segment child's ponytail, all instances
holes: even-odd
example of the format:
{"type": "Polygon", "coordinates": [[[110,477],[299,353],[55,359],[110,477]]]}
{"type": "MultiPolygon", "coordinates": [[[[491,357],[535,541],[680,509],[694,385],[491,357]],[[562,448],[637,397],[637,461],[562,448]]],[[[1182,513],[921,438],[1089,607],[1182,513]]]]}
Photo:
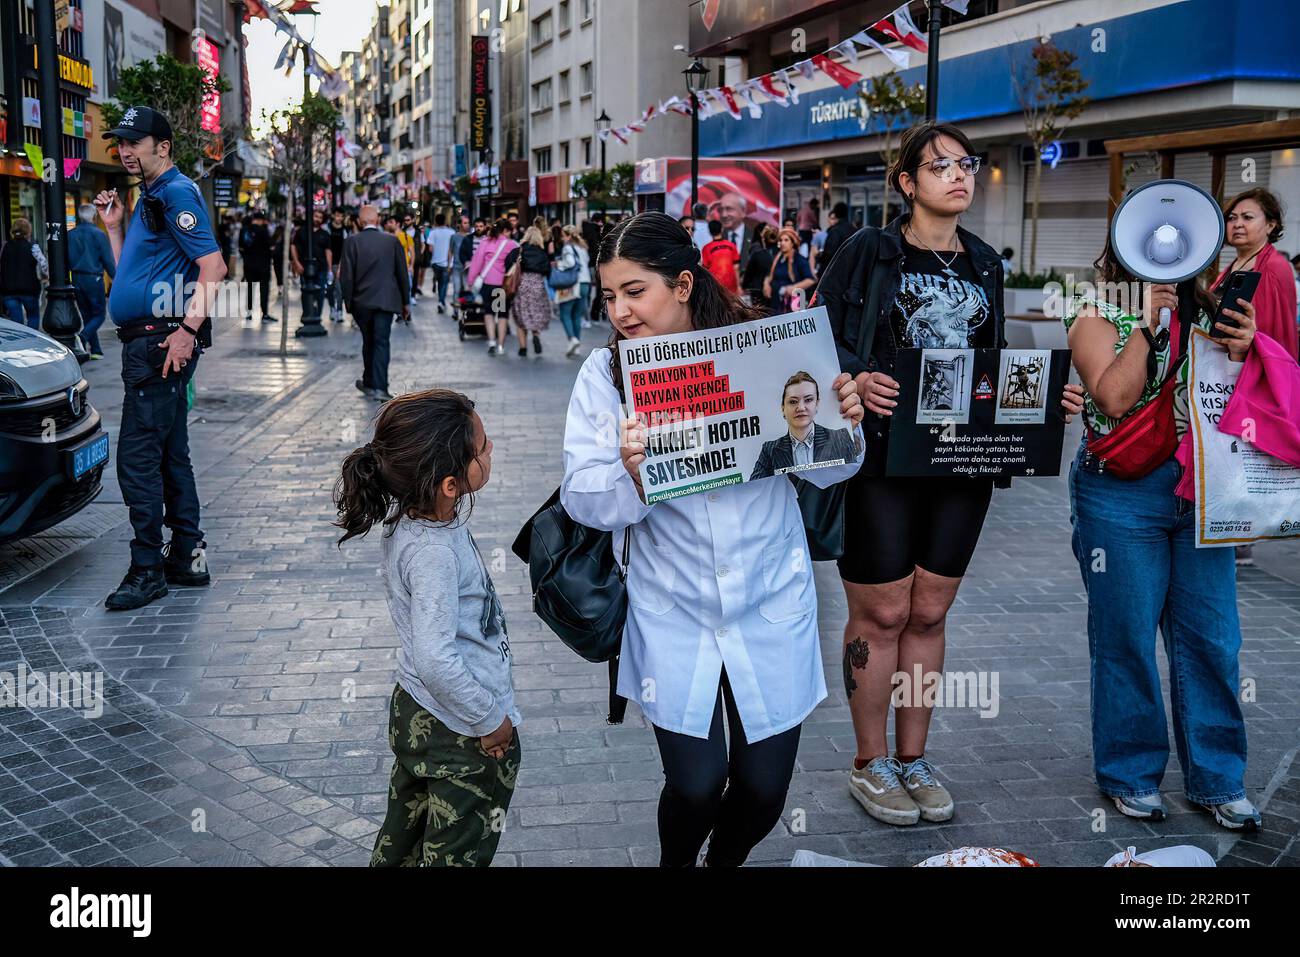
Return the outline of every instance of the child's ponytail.
{"type": "Polygon", "coordinates": [[[336,483],[335,497],[339,518],[335,524],[346,531],[339,541],[339,545],[353,537],[365,535],[373,525],[382,522],[388,517],[393,505],[393,498],[385,491],[379,472],[379,464],[371,444],[367,444],[348,453],[343,463],[340,476],[336,483]]]}

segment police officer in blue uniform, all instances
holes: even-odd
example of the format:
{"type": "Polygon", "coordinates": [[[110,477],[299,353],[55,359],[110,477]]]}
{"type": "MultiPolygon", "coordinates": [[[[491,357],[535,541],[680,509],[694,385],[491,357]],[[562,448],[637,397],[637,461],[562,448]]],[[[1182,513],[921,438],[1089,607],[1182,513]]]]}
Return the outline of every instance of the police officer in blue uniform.
{"type": "Polygon", "coordinates": [[[117,590],[104,603],[109,610],[135,609],[167,594],[168,585],[207,585],[209,581],[198,497],[188,447],[186,391],[204,344],[208,343],[209,310],[227,271],[199,190],[172,162],[173,132],[166,116],[142,105],[126,110],[117,126],[103,135],[115,140],[124,170],[140,179],[141,196],[124,231],[125,209],[115,190],[100,192],[93,201],[107,232],[118,270],[109,300],[110,313],[122,346],[122,372],[125,394],[117,453],[118,479],[134,531],[130,569],[117,590]],[[171,529],[171,541],[164,547],[162,526],[171,529]]]}

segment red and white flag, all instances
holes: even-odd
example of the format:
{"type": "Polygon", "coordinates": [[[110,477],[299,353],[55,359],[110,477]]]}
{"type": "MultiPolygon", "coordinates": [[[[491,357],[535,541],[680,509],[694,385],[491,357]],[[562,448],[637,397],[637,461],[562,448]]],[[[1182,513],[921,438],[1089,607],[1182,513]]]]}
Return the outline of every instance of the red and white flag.
{"type": "Polygon", "coordinates": [[[245,0],[244,22],[248,22],[253,18],[271,19],[271,15],[266,6],[261,0],[245,0]]]}
{"type": "Polygon", "coordinates": [[[784,107],[790,106],[788,84],[784,90],[778,88],[775,81],[779,74],[766,74],[759,78],[759,84],[763,90],[772,100],[784,107]]]}
{"type": "Polygon", "coordinates": [[[817,54],[812,59],[813,63],[843,88],[850,88],[859,82],[862,78],[862,74],[847,67],[842,64],[832,60],[824,54],[817,54]]]}
{"type": "MultiPolygon", "coordinates": [[[[883,19],[872,25],[872,29],[875,29],[906,45],[922,53],[928,53],[928,45],[912,26],[912,32],[897,24],[898,12],[896,12],[894,21],[883,19]]],[[[900,8],[901,12],[906,16],[906,8],[900,8]]],[[[908,17],[907,23],[912,23],[908,17]]]]}
{"type": "Polygon", "coordinates": [[[872,47],[882,53],[894,63],[896,67],[903,69],[909,68],[910,62],[910,55],[906,49],[897,49],[884,46],[871,36],[868,31],[864,30],[854,35],[853,40],[872,47]]]}
{"type": "Polygon", "coordinates": [[[622,143],[626,145],[629,141],[627,137],[629,130],[627,127],[612,129],[608,132],[622,143]]]}
{"type": "Polygon", "coordinates": [[[928,44],[925,34],[917,28],[910,15],[907,4],[903,4],[893,13],[893,21],[895,25],[902,34],[902,42],[921,52],[928,52],[928,44]]]}
{"type": "Polygon", "coordinates": [[[734,119],[741,119],[741,112],[733,91],[730,86],[724,85],[715,92],[715,96],[720,94],[727,109],[734,119]]]}

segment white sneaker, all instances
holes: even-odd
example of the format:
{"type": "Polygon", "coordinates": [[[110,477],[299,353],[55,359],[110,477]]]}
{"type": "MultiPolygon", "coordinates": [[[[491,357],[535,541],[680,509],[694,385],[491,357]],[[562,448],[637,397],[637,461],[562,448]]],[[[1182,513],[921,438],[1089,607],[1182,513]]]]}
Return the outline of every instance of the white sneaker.
{"type": "Polygon", "coordinates": [[[1258,831],[1262,822],[1260,812],[1248,799],[1243,798],[1235,801],[1217,805],[1201,805],[1213,814],[1216,821],[1220,826],[1232,830],[1258,831]]]}
{"type": "Polygon", "coordinates": [[[571,357],[576,354],[580,347],[580,343],[579,339],[570,336],[568,348],[565,353],[566,357],[571,357]]]}

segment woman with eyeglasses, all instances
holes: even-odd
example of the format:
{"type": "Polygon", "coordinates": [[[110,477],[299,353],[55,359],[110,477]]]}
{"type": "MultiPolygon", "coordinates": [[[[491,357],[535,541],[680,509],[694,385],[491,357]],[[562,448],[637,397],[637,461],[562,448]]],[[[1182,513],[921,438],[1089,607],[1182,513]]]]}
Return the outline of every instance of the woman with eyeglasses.
{"type": "MultiPolygon", "coordinates": [[[[967,136],[955,126],[926,122],[905,132],[888,183],[905,200],[906,210],[885,228],[862,228],[839,249],[822,276],[813,305],[826,305],[844,371],[854,375],[865,406],[866,453],[862,468],[848,485],[845,506],[845,546],[838,565],[850,613],[844,634],[843,677],[858,747],[849,780],[851,793],[874,819],[896,825],[949,820],[955,805],[925,753],[932,708],[923,705],[922,688],[911,689],[908,707],[895,707],[895,750],[890,754],[886,731],[895,674],[943,673],[946,619],[977,543],[996,482],[971,476],[893,478],[884,476],[889,426],[900,386],[893,376],[898,350],[906,348],[991,348],[1004,346],[1003,267],[996,250],[957,223],[971,206],[980,160],[967,136]]],[[[1083,408],[1078,386],[1068,386],[1062,405],[1068,418],[1083,408]]]]}

